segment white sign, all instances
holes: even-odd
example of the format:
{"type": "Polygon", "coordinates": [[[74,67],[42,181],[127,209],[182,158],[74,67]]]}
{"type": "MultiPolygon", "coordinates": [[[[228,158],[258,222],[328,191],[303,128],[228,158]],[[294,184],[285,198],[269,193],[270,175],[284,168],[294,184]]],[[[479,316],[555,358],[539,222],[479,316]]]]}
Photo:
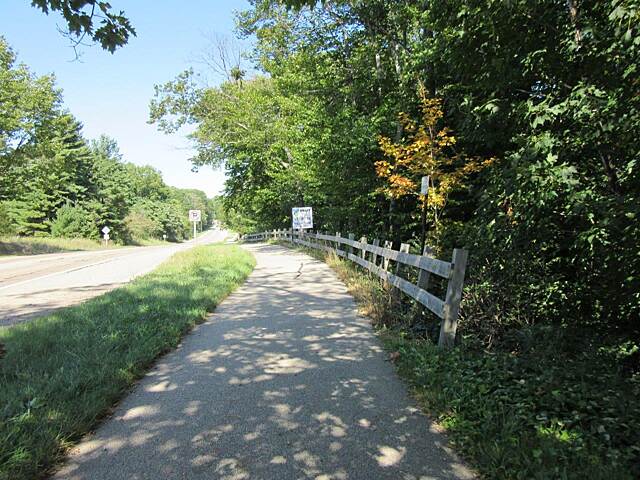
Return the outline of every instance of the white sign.
{"type": "Polygon", "coordinates": [[[313,218],[312,207],[294,207],[292,210],[292,229],[313,229],[313,218]]]}
{"type": "Polygon", "coordinates": [[[197,222],[201,221],[201,210],[189,210],[189,220],[192,222],[197,222]]]}
{"type": "Polygon", "coordinates": [[[102,232],[106,235],[108,235],[110,231],[110,228],[107,226],[105,226],[102,230],[102,232]]]}
{"type": "Polygon", "coordinates": [[[109,234],[107,233],[105,233],[103,237],[104,239],[104,240],[108,241],[110,238],[109,234]]]}
{"type": "Polygon", "coordinates": [[[426,195],[428,194],[429,186],[429,181],[430,177],[428,176],[423,176],[422,178],[421,185],[421,189],[420,194],[422,195],[426,195]]]}

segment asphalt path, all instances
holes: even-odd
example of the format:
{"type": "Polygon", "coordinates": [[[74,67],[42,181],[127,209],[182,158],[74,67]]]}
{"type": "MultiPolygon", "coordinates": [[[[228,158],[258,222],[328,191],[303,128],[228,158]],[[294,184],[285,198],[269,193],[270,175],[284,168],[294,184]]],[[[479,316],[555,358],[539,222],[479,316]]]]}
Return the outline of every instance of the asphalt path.
{"type": "Polygon", "coordinates": [[[53,477],[58,480],[156,479],[285,480],[291,479],[346,480],[419,480],[475,478],[472,472],[448,449],[446,437],[414,406],[366,319],[359,315],[352,297],[328,266],[305,255],[278,246],[257,244],[246,246],[257,258],[257,267],[244,285],[218,306],[215,313],[187,337],[177,350],[163,357],[95,433],[85,438],[71,453],[66,465],[53,477]]]}
{"type": "Polygon", "coordinates": [[[195,245],[223,241],[229,232],[217,230],[212,230],[202,234],[196,243],[192,241],[179,244],[147,247],[136,247],[117,249],[0,258],[0,327],[10,326],[53,311],[59,308],[73,305],[111,290],[153,269],[176,252],[191,248],[195,245]]]}

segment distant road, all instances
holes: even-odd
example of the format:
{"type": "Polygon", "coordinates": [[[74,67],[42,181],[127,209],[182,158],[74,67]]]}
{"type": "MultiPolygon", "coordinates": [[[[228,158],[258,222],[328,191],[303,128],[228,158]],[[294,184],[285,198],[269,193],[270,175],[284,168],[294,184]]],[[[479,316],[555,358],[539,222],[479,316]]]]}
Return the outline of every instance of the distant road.
{"type": "MultiPolygon", "coordinates": [[[[0,258],[0,327],[12,325],[52,311],[59,308],[75,304],[113,289],[136,277],[152,270],[176,252],[191,248],[195,245],[191,242],[166,246],[138,247],[119,249],[0,258]]],[[[197,241],[197,245],[223,241],[228,235],[228,231],[212,230],[201,235],[197,241]]]]}

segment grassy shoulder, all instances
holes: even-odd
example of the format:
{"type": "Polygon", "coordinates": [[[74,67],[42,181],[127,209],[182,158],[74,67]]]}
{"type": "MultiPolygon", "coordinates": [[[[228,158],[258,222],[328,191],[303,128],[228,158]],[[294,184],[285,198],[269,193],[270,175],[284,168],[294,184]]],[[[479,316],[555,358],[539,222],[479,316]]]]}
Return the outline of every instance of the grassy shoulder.
{"type": "Polygon", "coordinates": [[[103,243],[93,240],[80,238],[74,239],[47,237],[0,237],[0,256],[7,255],[29,255],[91,250],[96,250],[104,248],[103,243]]]}
{"type": "Polygon", "coordinates": [[[0,256],[19,255],[32,255],[81,251],[101,250],[107,248],[111,249],[116,248],[122,248],[128,246],[151,246],[168,245],[171,243],[161,240],[151,239],[135,240],[127,245],[121,245],[110,242],[108,247],[105,247],[103,242],[84,238],[29,237],[23,237],[13,236],[11,237],[0,237],[0,256]]]}
{"type": "Polygon", "coordinates": [[[158,356],[176,347],[181,338],[196,324],[203,321],[219,302],[244,281],[256,264],[249,252],[232,245],[201,246],[175,255],[156,270],[123,287],[81,304],[15,327],[0,329],[0,342],[7,352],[0,362],[0,480],[41,478],[65,453],[66,449],[88,432],[147,370],[158,356]]]}
{"type": "Polygon", "coordinates": [[[579,333],[540,327],[526,333],[529,344],[524,348],[503,347],[487,351],[475,347],[473,342],[464,341],[452,351],[443,351],[425,338],[424,323],[416,321],[417,309],[401,300],[395,293],[385,288],[377,279],[338,257],[304,249],[309,253],[326,261],[346,284],[358,303],[363,313],[370,316],[400,375],[405,379],[422,408],[445,429],[456,448],[486,479],[631,479],[640,477],[640,405],[637,401],[640,390],[640,378],[620,372],[613,352],[580,339],[579,333]]]}

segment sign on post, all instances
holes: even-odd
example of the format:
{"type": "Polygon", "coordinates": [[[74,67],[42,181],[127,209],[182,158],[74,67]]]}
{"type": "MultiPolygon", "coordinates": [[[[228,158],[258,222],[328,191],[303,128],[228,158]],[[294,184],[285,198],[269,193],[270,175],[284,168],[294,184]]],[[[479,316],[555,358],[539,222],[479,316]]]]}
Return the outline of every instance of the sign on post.
{"type": "Polygon", "coordinates": [[[423,176],[421,180],[421,189],[420,194],[426,196],[428,193],[430,176],[423,176]]]}
{"type": "Polygon", "coordinates": [[[313,216],[312,207],[293,207],[292,210],[292,229],[313,229],[313,216]]]}
{"type": "Polygon", "coordinates": [[[189,210],[189,221],[193,222],[197,222],[201,221],[201,210],[189,210]]]}
{"type": "Polygon", "coordinates": [[[194,223],[193,224],[193,237],[195,242],[197,234],[197,230],[196,228],[197,222],[201,222],[201,210],[189,210],[189,220],[194,223]]]}
{"type": "Polygon", "coordinates": [[[108,245],[108,242],[110,238],[109,233],[111,231],[109,227],[105,225],[101,231],[104,233],[103,237],[105,241],[105,244],[108,245]]]}

